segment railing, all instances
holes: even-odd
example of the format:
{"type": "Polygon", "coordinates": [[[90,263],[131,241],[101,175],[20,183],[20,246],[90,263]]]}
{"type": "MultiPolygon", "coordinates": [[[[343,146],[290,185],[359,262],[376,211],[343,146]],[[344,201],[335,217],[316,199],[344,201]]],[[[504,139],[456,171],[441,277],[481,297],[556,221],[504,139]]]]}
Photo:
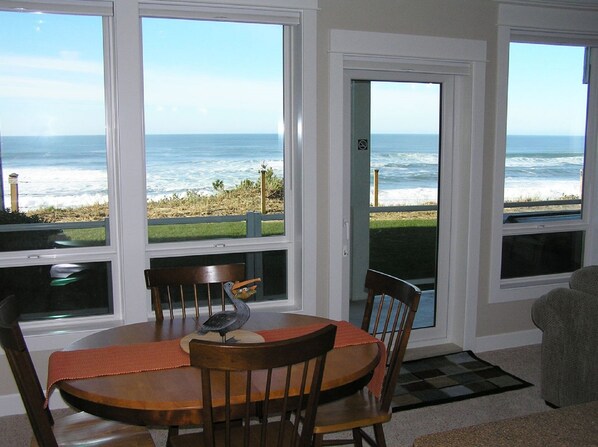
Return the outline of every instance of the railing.
{"type": "Polygon", "coordinates": [[[435,205],[409,205],[405,206],[378,206],[370,207],[370,213],[391,212],[406,212],[429,211],[436,211],[438,207],[435,205]]]}
{"type": "Polygon", "coordinates": [[[16,232],[37,231],[52,230],[75,229],[102,228],[106,228],[106,232],[108,233],[109,223],[109,218],[104,218],[106,219],[95,221],[73,222],[40,223],[10,224],[0,225],[0,232],[16,232]]]}
{"type": "MultiPolygon", "coordinates": [[[[504,208],[521,208],[534,207],[551,206],[574,205],[581,205],[581,199],[568,199],[566,200],[554,200],[534,201],[512,202],[506,202],[504,208]]],[[[404,212],[427,211],[436,211],[438,207],[434,204],[430,205],[415,205],[393,206],[376,206],[370,207],[370,213],[385,212],[404,212]]]]}
{"type": "Polygon", "coordinates": [[[576,205],[581,204],[581,199],[569,199],[565,200],[553,200],[535,201],[513,202],[509,202],[505,203],[505,208],[517,208],[534,207],[549,206],[572,205],[576,205]]]}
{"type": "MultiPolygon", "coordinates": [[[[249,212],[244,215],[207,216],[195,217],[162,218],[148,219],[148,225],[183,225],[209,223],[238,222],[246,221],[246,237],[261,237],[261,223],[267,221],[283,220],[285,215],[281,213],[273,214],[264,214],[257,212],[249,212]]],[[[11,232],[19,232],[53,230],[76,229],[105,228],[107,237],[109,233],[109,218],[96,221],[74,222],[40,223],[12,224],[0,225],[0,233],[11,232]]],[[[377,213],[437,211],[437,205],[430,205],[370,206],[370,213],[377,213]]],[[[581,199],[570,199],[568,200],[558,200],[515,202],[506,203],[504,208],[519,208],[566,205],[581,205],[581,199]]],[[[505,213],[506,218],[513,213],[505,213]]],[[[564,213],[555,210],[554,214],[564,213]]]]}
{"type": "MultiPolygon", "coordinates": [[[[285,215],[281,213],[275,214],[264,214],[256,212],[249,212],[244,215],[189,217],[148,219],[148,225],[183,225],[207,223],[240,222],[246,221],[246,237],[257,237],[261,236],[261,222],[268,221],[283,220],[285,215]]],[[[101,228],[105,228],[107,239],[109,234],[109,218],[97,221],[75,222],[39,223],[13,224],[0,225],[0,233],[7,232],[19,232],[53,230],[101,228]]]]}

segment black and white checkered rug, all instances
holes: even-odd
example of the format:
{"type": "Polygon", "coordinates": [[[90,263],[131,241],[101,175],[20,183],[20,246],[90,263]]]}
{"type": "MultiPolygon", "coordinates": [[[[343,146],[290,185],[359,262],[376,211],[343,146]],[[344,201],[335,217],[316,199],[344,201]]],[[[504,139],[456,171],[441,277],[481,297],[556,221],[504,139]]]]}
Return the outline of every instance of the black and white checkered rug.
{"type": "Polygon", "coordinates": [[[500,368],[476,357],[470,350],[451,354],[404,362],[401,371],[393,400],[393,412],[400,411],[431,405],[441,404],[528,387],[533,385],[504,371],[500,368]]]}

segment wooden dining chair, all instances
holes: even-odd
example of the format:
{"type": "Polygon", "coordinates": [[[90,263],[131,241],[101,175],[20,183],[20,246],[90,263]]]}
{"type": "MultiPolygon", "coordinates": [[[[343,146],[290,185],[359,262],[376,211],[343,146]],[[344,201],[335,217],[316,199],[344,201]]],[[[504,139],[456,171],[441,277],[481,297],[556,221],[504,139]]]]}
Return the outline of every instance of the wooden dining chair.
{"type": "Polygon", "coordinates": [[[190,341],[191,365],[200,369],[203,405],[202,414],[204,423],[202,432],[188,433],[173,437],[171,443],[173,447],[207,446],[246,447],[290,447],[311,445],[315,413],[317,408],[327,353],[333,348],[336,331],[336,325],[329,325],[317,331],[296,338],[273,342],[242,344],[226,344],[195,340],[190,341]]]}
{"type": "Polygon", "coordinates": [[[386,447],[383,425],[391,419],[391,403],[415,316],[419,303],[421,292],[417,287],[395,277],[370,269],[366,275],[365,284],[368,294],[361,328],[382,341],[387,346],[386,367],[381,396],[377,398],[366,388],[346,398],[321,405],[318,409],[314,429],[314,446],[354,444],[360,446],[364,440],[373,446],[386,447]],[[324,439],[325,435],[341,432],[352,430],[352,439],[324,439]],[[375,440],[362,429],[369,426],[373,427],[375,440]]]}
{"type": "MultiPolygon", "coordinates": [[[[168,309],[170,320],[174,319],[174,309],[180,305],[182,318],[186,318],[187,312],[187,306],[189,302],[193,302],[194,315],[197,320],[200,315],[200,308],[204,301],[208,312],[208,317],[212,315],[216,306],[216,311],[225,310],[226,302],[225,298],[224,283],[231,281],[241,281],[245,279],[245,264],[241,263],[201,266],[191,266],[152,268],[144,270],[146,286],[151,292],[151,298],[155,313],[156,321],[164,321],[164,315],[163,306],[168,309]]],[[[178,433],[178,427],[172,426],[168,428],[167,447],[170,447],[170,439],[178,433]]]]}
{"type": "Polygon", "coordinates": [[[208,310],[208,316],[212,315],[214,307],[219,307],[215,311],[225,310],[225,297],[223,284],[228,281],[241,281],[245,279],[245,264],[241,263],[219,265],[154,268],[146,269],[144,273],[147,288],[151,290],[151,296],[157,322],[164,320],[163,304],[168,307],[170,318],[174,319],[174,308],[180,305],[183,319],[185,318],[188,302],[193,301],[195,319],[199,318],[202,299],[204,299],[208,310]]]}
{"type": "Polygon", "coordinates": [[[84,413],[78,413],[54,420],[49,409],[44,406],[45,400],[44,393],[18,322],[19,312],[17,299],[12,295],[3,299],[0,303],[0,342],[4,350],[18,388],[32,428],[34,436],[31,443],[32,447],[84,446],[113,447],[123,447],[127,446],[142,447],[156,447],[148,430],[142,427],[128,425],[106,420],[84,413]]]}

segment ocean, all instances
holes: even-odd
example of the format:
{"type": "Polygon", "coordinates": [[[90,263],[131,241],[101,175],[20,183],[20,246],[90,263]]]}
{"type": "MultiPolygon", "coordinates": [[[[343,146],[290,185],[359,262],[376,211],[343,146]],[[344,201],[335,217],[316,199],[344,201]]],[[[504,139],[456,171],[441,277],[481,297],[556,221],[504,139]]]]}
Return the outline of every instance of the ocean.
{"type": "MultiPolygon", "coordinates": [[[[203,134],[199,135],[150,135],[146,137],[147,192],[149,200],[175,195],[183,196],[189,189],[205,194],[214,194],[213,182],[220,179],[228,189],[245,179],[257,181],[262,164],[272,168],[277,175],[283,175],[282,141],[277,134],[203,134]]],[[[107,186],[105,141],[103,136],[5,137],[1,141],[1,157],[5,207],[10,207],[10,189],[7,178],[10,173],[18,174],[20,211],[31,211],[44,206],[64,207],[105,202],[107,198],[107,186]]],[[[583,164],[584,137],[546,136],[509,136],[507,153],[505,198],[513,200],[529,197],[544,199],[558,198],[564,195],[580,195],[580,174],[583,164]]],[[[379,204],[385,206],[435,202],[438,173],[437,135],[373,134],[371,140],[371,168],[379,170],[379,204]]]]}

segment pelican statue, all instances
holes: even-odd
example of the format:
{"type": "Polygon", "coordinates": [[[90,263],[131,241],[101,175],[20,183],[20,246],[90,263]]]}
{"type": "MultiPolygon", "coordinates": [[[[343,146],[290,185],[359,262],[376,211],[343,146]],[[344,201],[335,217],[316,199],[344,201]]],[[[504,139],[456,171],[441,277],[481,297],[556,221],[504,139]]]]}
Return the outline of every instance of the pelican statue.
{"type": "Polygon", "coordinates": [[[226,334],[240,328],[246,323],[250,316],[250,308],[243,300],[247,299],[255,293],[257,285],[247,287],[247,285],[262,280],[259,278],[239,282],[226,282],[223,286],[224,290],[229,301],[233,306],[235,310],[226,310],[215,313],[206,320],[197,332],[202,335],[211,332],[217,332],[221,335],[223,343],[226,343],[226,334]]]}

